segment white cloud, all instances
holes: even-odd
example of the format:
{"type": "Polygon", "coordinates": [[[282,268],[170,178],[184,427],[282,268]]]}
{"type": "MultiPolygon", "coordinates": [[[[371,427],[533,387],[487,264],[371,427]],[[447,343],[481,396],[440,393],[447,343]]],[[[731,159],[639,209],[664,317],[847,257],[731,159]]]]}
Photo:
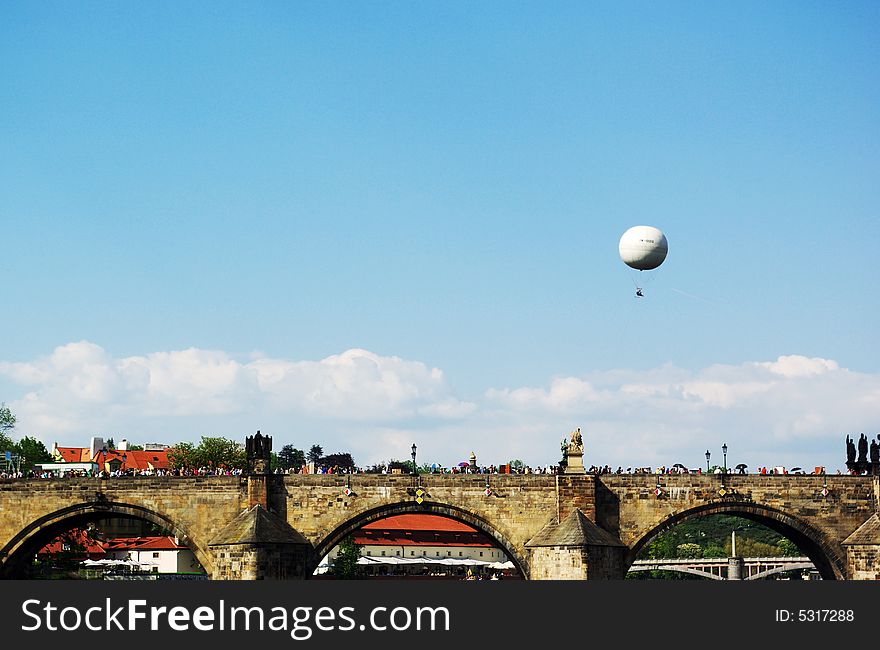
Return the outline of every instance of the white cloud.
{"type": "MultiPolygon", "coordinates": [[[[723,442],[754,467],[759,464],[789,464],[842,466],[843,438],[847,432],[880,430],[880,375],[853,372],[830,360],[792,355],[780,357],[774,361],[712,366],[692,372],[668,365],[642,373],[624,370],[590,374],[588,378],[555,378],[549,386],[488,390],[483,408],[496,411],[496,417],[521,430],[545,425],[544,447],[578,425],[585,430],[589,456],[598,464],[669,464],[677,462],[698,466],[707,446],[717,451],[723,442]]],[[[536,445],[524,445],[537,454],[536,445]]]]}
{"type": "Polygon", "coordinates": [[[341,354],[331,356],[316,362],[306,361],[295,362],[266,358],[253,361],[247,368],[254,373],[259,390],[279,406],[292,406],[314,415],[357,420],[392,419],[417,416],[438,417],[460,417],[473,409],[473,405],[459,400],[452,396],[441,371],[436,368],[430,368],[419,362],[404,360],[398,357],[383,357],[363,349],[351,349],[341,354]]]}
{"type": "Polygon", "coordinates": [[[398,421],[410,418],[441,419],[460,418],[476,407],[453,396],[440,369],[395,357],[384,357],[365,350],[354,349],[317,361],[293,361],[263,357],[239,361],[220,351],[191,349],[120,358],[114,358],[98,345],[83,341],[58,347],[47,357],[24,363],[0,362],[0,374],[23,386],[33,389],[9,404],[18,416],[19,428],[51,440],[77,431],[84,437],[96,431],[124,430],[139,419],[157,419],[166,424],[175,418],[202,418],[215,423],[218,416],[233,419],[248,414],[286,416],[362,422],[398,421]]]}
{"type": "Polygon", "coordinates": [[[781,375],[788,378],[801,377],[810,377],[836,371],[840,368],[835,361],[818,358],[811,358],[795,355],[788,356],[781,356],[774,362],[755,364],[761,367],[765,367],[775,374],[781,375]]]}
{"type": "Polygon", "coordinates": [[[243,436],[258,428],[275,436],[278,446],[291,442],[302,448],[318,442],[328,451],[352,451],[361,464],[408,456],[411,443],[418,443],[420,461],[456,464],[474,450],[481,461],[500,463],[517,457],[536,465],[557,462],[560,439],[577,426],[584,430],[588,463],[620,465],[703,464],[707,447],[720,457],[720,445],[726,441],[734,458],[751,465],[770,464],[842,466],[843,436],[855,432],[876,433],[880,426],[880,375],[850,371],[832,360],[791,355],[772,360],[688,370],[669,365],[644,371],[621,369],[551,379],[546,385],[488,388],[481,397],[466,399],[454,394],[441,370],[416,361],[355,348],[320,360],[287,360],[254,353],[241,360],[217,350],[191,349],[117,358],[96,344],[84,341],[62,345],[46,357],[27,362],[0,362],[0,374],[22,389],[18,395],[4,398],[18,417],[20,435],[36,435],[47,443],[84,444],[90,435],[114,435],[142,442],[194,440],[200,435],[243,436]]]}

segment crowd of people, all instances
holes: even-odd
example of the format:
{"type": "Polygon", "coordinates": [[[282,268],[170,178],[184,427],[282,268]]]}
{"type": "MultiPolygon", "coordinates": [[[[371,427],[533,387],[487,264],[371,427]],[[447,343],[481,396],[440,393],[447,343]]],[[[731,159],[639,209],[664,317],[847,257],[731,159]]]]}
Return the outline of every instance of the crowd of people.
{"type": "Polygon", "coordinates": [[[32,470],[25,472],[12,472],[0,471],[0,479],[44,479],[67,478],[102,478],[107,479],[112,478],[154,476],[196,477],[215,476],[239,476],[243,474],[243,469],[234,469],[202,467],[191,469],[144,469],[138,470],[130,469],[110,471],[104,470],[87,470],[81,469],[59,470],[32,470]]]}
{"type": "MultiPolygon", "coordinates": [[[[115,471],[74,469],[66,470],[31,470],[26,472],[0,471],[0,479],[105,478],[165,476],[182,477],[242,476],[244,470],[235,468],[200,467],[196,468],[158,469],[120,469],[115,471]]],[[[450,468],[436,467],[425,473],[445,475],[470,474],[509,474],[520,475],[547,474],[556,475],[565,469],[557,465],[535,466],[524,465],[520,466],[502,465],[476,466],[464,465],[450,468]]],[[[599,466],[591,465],[586,472],[593,475],[625,474],[630,475],[654,474],[659,475],[705,473],[701,468],[688,469],[681,464],[669,467],[618,467],[614,469],[609,465],[599,466]]],[[[364,467],[307,466],[295,469],[275,469],[276,474],[382,474],[409,473],[390,469],[384,465],[364,467]]],[[[772,467],[760,466],[755,473],[761,475],[783,475],[808,473],[799,468],[772,467]]],[[[745,466],[732,470],[728,468],[727,473],[747,474],[745,466]]],[[[725,471],[720,467],[716,467],[707,473],[719,474],[725,471]]],[[[823,473],[825,469],[816,467],[811,473],[823,473]]],[[[835,473],[842,474],[840,468],[835,473]]]]}
{"type": "MultiPolygon", "coordinates": [[[[559,466],[514,466],[506,465],[474,466],[466,465],[451,468],[437,467],[419,472],[426,474],[454,475],[459,474],[514,474],[518,475],[535,474],[554,474],[559,473],[559,466]]],[[[409,473],[410,469],[404,470],[400,468],[390,468],[384,465],[365,467],[316,466],[312,469],[308,466],[298,469],[276,470],[276,473],[291,474],[384,474],[409,473]]]]}

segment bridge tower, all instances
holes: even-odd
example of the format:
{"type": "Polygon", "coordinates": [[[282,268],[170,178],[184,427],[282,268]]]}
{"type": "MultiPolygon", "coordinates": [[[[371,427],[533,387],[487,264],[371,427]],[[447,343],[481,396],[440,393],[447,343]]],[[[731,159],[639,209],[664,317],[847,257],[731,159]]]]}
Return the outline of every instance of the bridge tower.
{"type": "Polygon", "coordinates": [[[281,477],[270,474],[272,439],[257,431],[256,435],[246,437],[247,470],[247,507],[218,533],[208,545],[214,559],[214,579],[254,580],[259,579],[305,579],[307,569],[312,563],[313,546],[305,537],[289,525],[284,517],[285,503],[282,499],[272,499],[273,495],[284,491],[281,477]]]}

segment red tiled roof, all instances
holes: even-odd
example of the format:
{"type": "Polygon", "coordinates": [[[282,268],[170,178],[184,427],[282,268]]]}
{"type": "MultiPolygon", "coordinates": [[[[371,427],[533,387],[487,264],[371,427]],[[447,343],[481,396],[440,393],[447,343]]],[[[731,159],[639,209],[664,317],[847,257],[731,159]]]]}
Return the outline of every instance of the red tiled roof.
{"type": "Polygon", "coordinates": [[[403,514],[389,517],[364,525],[361,530],[415,531],[473,532],[479,532],[474,528],[456,520],[445,517],[434,515],[410,514],[403,514]]]}
{"type": "Polygon", "coordinates": [[[389,546],[426,546],[449,547],[468,547],[491,548],[495,546],[491,539],[479,532],[469,533],[459,533],[418,531],[410,533],[399,531],[389,532],[375,531],[365,531],[361,530],[353,534],[353,541],[358,545],[389,546]]]}
{"type": "Polygon", "coordinates": [[[155,536],[151,537],[117,538],[108,541],[106,545],[107,551],[136,550],[176,550],[188,548],[186,546],[176,543],[173,537],[169,536],[155,536]]]}
{"type": "Polygon", "coordinates": [[[495,547],[494,543],[487,535],[464,523],[445,517],[434,515],[404,514],[389,517],[367,524],[353,534],[355,543],[363,545],[414,546],[442,546],[495,547]]]}
{"type": "Polygon", "coordinates": [[[133,469],[137,470],[150,469],[168,469],[168,451],[133,451],[108,450],[106,451],[99,451],[94,458],[94,462],[98,463],[103,469],[110,469],[105,465],[109,462],[119,460],[121,469],[133,469]]]}
{"type": "Polygon", "coordinates": [[[90,462],[90,448],[66,447],[57,447],[56,450],[62,462],[90,462]]]}
{"type": "Polygon", "coordinates": [[[57,554],[65,551],[64,546],[72,542],[78,546],[85,548],[78,556],[84,559],[100,559],[104,557],[106,553],[105,544],[100,540],[90,539],[84,530],[79,529],[75,529],[64,535],[58,537],[38,551],[38,555],[57,554]]]}
{"type": "Polygon", "coordinates": [[[158,451],[112,450],[98,451],[92,459],[90,448],[64,447],[57,447],[56,450],[61,462],[96,462],[102,470],[111,470],[108,464],[112,461],[119,461],[121,469],[133,469],[137,470],[154,469],[168,469],[168,450],[158,451]]]}

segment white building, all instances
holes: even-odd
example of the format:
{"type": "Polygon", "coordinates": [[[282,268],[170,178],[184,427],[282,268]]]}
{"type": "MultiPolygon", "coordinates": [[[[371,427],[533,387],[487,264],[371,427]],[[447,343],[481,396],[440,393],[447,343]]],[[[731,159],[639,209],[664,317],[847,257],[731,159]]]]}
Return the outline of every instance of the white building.
{"type": "Polygon", "coordinates": [[[129,560],[138,565],[142,571],[163,574],[181,574],[204,573],[204,570],[192,551],[188,547],[181,545],[175,537],[169,536],[152,537],[118,538],[106,541],[105,546],[107,559],[118,560],[129,560]]]}

